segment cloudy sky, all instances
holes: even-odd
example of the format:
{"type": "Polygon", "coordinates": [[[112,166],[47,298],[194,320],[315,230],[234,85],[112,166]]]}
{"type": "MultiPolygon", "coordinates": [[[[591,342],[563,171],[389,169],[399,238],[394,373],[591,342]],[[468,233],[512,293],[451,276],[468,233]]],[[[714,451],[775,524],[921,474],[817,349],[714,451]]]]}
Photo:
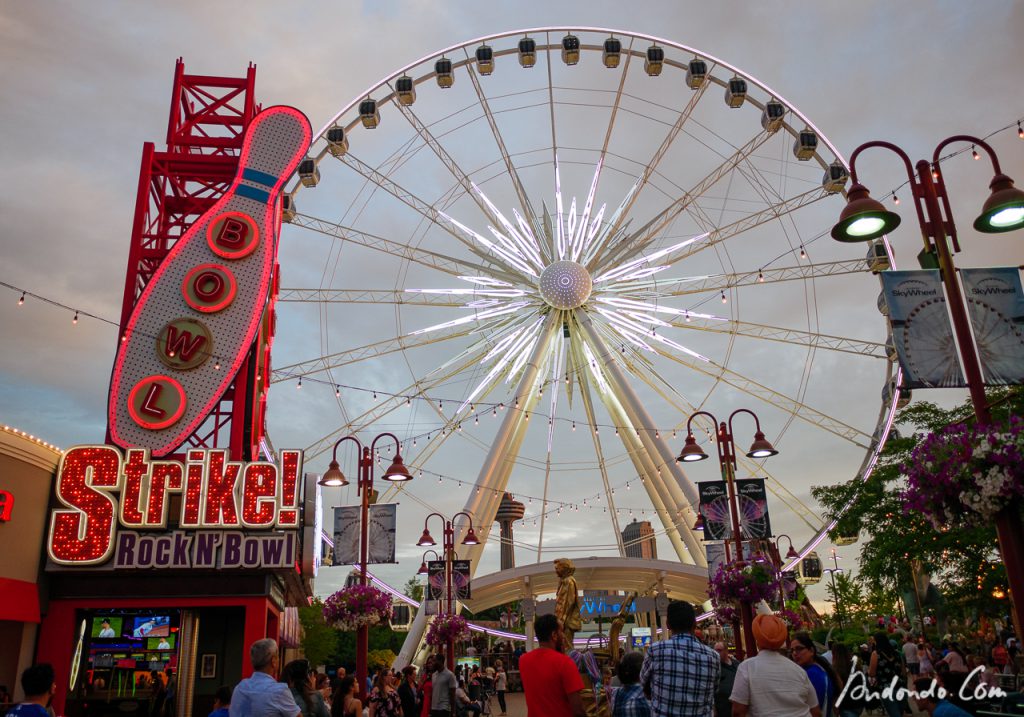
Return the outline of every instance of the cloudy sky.
{"type": "MultiPolygon", "coordinates": [[[[182,56],[190,73],[234,76],[256,62],[258,101],[299,107],[317,129],[393,71],[438,49],[482,36],[528,27],[607,27],[662,37],[720,58],[772,87],[814,122],[845,157],[864,140],[885,139],[903,146],[913,159],[928,157],[939,140],[952,134],[995,135],[990,139],[1009,175],[1022,174],[1024,147],[1014,124],[1024,116],[1015,70],[1024,59],[1018,39],[1024,27],[1024,5],[1002,0],[970,5],[956,2],[767,3],[603,2],[444,3],[399,0],[361,3],[179,2],[173,4],[10,2],[0,4],[0,172],[5,190],[0,197],[0,281],[105,319],[118,319],[141,147],[164,136],[174,62],[182,56]]],[[[116,339],[115,327],[87,317],[72,325],[73,312],[31,299],[18,308],[19,292],[0,288],[0,404],[3,421],[62,446],[102,441],[107,387],[116,339]]],[[[400,499],[399,565],[380,570],[396,585],[405,581],[420,560],[414,544],[427,505],[449,513],[461,509],[469,490],[453,480],[474,481],[489,435],[482,428],[474,443],[426,467],[446,478],[416,481],[400,499]]],[[[992,175],[986,162],[971,162],[969,152],[951,160],[945,173],[962,239],[961,266],[1020,263],[1018,235],[980,236],[969,227],[992,175]]],[[[286,382],[271,391],[270,431],[276,447],[306,447],[338,425],[333,389],[299,400],[286,382]]],[[[846,455],[837,471],[828,452],[796,431],[785,447],[790,458],[772,473],[804,498],[810,485],[852,476],[860,458],[846,455]]],[[[821,409],[839,416],[877,414],[879,385],[863,386],[826,358],[819,360],[821,409]]],[[[286,226],[282,241],[284,284],[311,287],[337,257],[286,226]]],[[[323,318],[285,309],[274,363],[279,366],[321,355],[323,318]]],[[[549,521],[543,560],[552,559],[561,545],[572,555],[587,554],[587,546],[613,543],[606,521],[595,540],[586,512],[549,521]]],[[[819,296],[824,310],[849,313],[875,322],[870,330],[850,329],[853,337],[882,341],[885,332],[869,276],[865,285],[840,285],[834,301],[819,296]]],[[[326,380],[393,393],[435,365],[412,357],[395,379],[388,364],[366,366],[326,380]]],[[[861,180],[879,195],[904,183],[897,158],[877,151],[858,163],[861,180]]],[[[326,340],[334,350],[371,342],[373,315],[351,320],[351,337],[334,323],[326,340]]],[[[920,248],[907,201],[903,228],[892,237],[898,257],[912,257],[920,248]]],[[[420,414],[381,423],[404,439],[432,429],[420,414]]],[[[512,487],[522,495],[541,496],[544,483],[533,464],[512,487]]],[[[552,488],[552,499],[570,501],[600,489],[592,475],[588,484],[552,488]]],[[[524,527],[519,562],[536,559],[536,529],[524,527]]],[[[775,530],[808,534],[791,513],[779,510],[775,530]]],[[[740,405],[727,392],[706,407],[725,413],[740,405]]],[[[800,229],[810,237],[828,228],[827,212],[800,229]]],[[[651,507],[636,490],[619,505],[640,511],[651,507]]],[[[859,259],[864,249],[859,246],[829,251],[832,258],[859,259]]],[[[593,473],[585,448],[563,459],[593,473]]],[[[343,577],[334,569],[317,586],[328,593],[343,577]]],[[[328,494],[328,502],[353,502],[353,491],[328,494]]],[[[443,390],[442,398],[460,399],[467,385],[443,390]]],[[[716,477],[710,466],[691,474],[696,481],[716,477]]],[[[311,457],[307,469],[324,470],[326,456],[311,457]]],[[[497,550],[485,553],[484,569],[496,567],[497,550]]],[[[960,400],[957,391],[928,397],[947,402],[960,400]]],[[[365,394],[350,398],[349,411],[364,407],[365,394]]],[[[789,387],[785,367],[779,367],[777,388],[789,387]]],[[[399,281],[386,275],[378,288],[396,288],[399,281]]],[[[856,547],[840,549],[848,563],[856,557],[856,547]]],[[[631,468],[611,477],[621,486],[631,468]]],[[[583,197],[586,186],[568,191],[583,197]]]]}

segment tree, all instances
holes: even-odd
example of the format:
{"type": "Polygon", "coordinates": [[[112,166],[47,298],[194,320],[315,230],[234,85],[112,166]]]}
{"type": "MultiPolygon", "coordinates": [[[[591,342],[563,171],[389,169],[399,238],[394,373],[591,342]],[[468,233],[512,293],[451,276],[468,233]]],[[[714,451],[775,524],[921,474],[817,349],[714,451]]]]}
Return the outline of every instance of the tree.
{"type": "Polygon", "coordinates": [[[403,587],[403,593],[407,596],[418,602],[422,601],[424,590],[424,585],[418,582],[417,578],[413,575],[403,587]]]}
{"type": "MultiPolygon", "coordinates": [[[[918,402],[898,413],[897,422],[904,435],[895,432],[887,443],[876,468],[866,482],[857,478],[842,484],[812,488],[812,495],[824,506],[827,518],[839,520],[830,537],[860,533],[863,540],[859,565],[866,599],[877,608],[894,604],[897,597],[913,590],[912,565],[917,560],[923,572],[930,574],[947,596],[954,597],[959,607],[969,612],[993,610],[991,591],[979,594],[979,580],[992,580],[990,564],[998,558],[994,525],[977,525],[951,531],[937,531],[924,516],[904,509],[902,492],[906,484],[899,467],[909,460],[911,452],[925,435],[974,417],[969,402],[948,410],[927,402],[918,402]]],[[[998,388],[987,393],[995,422],[1002,423],[1011,415],[1024,413],[1024,392],[998,388]]]]}
{"type": "Polygon", "coordinates": [[[334,655],[338,647],[338,633],[334,628],[327,625],[323,617],[323,602],[318,598],[314,598],[312,605],[299,607],[298,611],[303,633],[303,637],[301,642],[303,653],[312,665],[326,664],[334,655]]]}

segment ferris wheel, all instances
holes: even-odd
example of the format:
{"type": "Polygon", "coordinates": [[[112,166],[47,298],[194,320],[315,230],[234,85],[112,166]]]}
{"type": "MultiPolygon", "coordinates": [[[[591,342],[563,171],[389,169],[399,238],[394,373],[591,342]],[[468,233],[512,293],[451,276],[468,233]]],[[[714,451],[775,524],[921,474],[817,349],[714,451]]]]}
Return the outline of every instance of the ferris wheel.
{"type": "MultiPolygon", "coordinates": [[[[403,451],[420,476],[462,491],[483,542],[506,490],[527,506],[516,539],[540,561],[565,538],[555,519],[562,511],[591,512],[595,549],[624,555],[621,527],[631,517],[648,519],[682,562],[704,565],[704,549],[696,532],[697,481],[718,479],[716,469],[677,464],[689,415],[702,408],[724,418],[737,407],[753,409],[780,454],[769,463],[739,456],[739,475],[766,478],[772,521],[809,549],[827,527],[809,495],[810,486],[844,481],[872,469],[896,409],[893,394],[877,399],[895,373],[886,322],[870,299],[879,290],[870,263],[827,236],[842,205],[847,167],[832,144],[804,113],[752,76],[697,49],[642,34],[595,28],[537,28],[493,35],[445,48],[391,73],[342,107],[320,131],[285,200],[280,257],[285,269],[278,310],[287,340],[278,339],[271,382],[317,390],[334,417],[306,448],[307,460],[330,450],[340,436],[381,426],[407,437],[403,451]]],[[[697,437],[710,455],[717,426],[697,418],[697,437]]],[[[407,487],[430,506],[430,489],[407,487]]],[[[475,570],[483,545],[467,553],[475,570]]],[[[297,395],[278,387],[271,400],[297,395]]]]}

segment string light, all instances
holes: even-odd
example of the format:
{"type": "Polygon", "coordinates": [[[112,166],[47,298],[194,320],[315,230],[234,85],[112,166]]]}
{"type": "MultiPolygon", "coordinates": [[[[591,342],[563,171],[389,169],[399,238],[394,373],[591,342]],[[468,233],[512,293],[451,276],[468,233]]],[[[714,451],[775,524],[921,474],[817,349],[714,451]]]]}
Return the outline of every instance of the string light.
{"type": "Polygon", "coordinates": [[[800,258],[802,259],[806,259],[806,252],[804,247],[801,243],[800,248],[800,258]]]}
{"type": "Polygon", "coordinates": [[[1019,119],[1017,123],[1018,132],[1018,136],[1020,139],[1024,139],[1024,128],[1022,128],[1021,122],[1019,119]]]}
{"type": "Polygon", "coordinates": [[[932,176],[933,180],[938,181],[939,179],[939,171],[938,166],[939,165],[935,164],[932,169],[932,176]]]}
{"type": "Polygon", "coordinates": [[[899,198],[894,191],[892,194],[893,201],[894,205],[898,206],[900,202],[899,198]]]}
{"type": "Polygon", "coordinates": [[[576,423],[574,420],[572,423],[572,431],[575,432],[576,428],[576,423]]]}
{"type": "Polygon", "coordinates": [[[123,343],[127,341],[127,332],[126,332],[121,335],[121,342],[123,343]]]}
{"type": "Polygon", "coordinates": [[[336,387],[335,393],[336,397],[340,397],[340,388],[341,387],[337,386],[336,387]]]}
{"type": "Polygon", "coordinates": [[[376,400],[377,400],[377,395],[376,391],[373,391],[373,399],[376,400]]]}
{"type": "Polygon", "coordinates": [[[297,386],[297,390],[302,388],[302,377],[300,376],[298,380],[297,386]]]}
{"type": "Polygon", "coordinates": [[[26,292],[23,291],[18,301],[18,306],[22,306],[25,302],[26,292]]]}
{"type": "Polygon", "coordinates": [[[758,276],[758,280],[759,284],[764,282],[764,278],[762,270],[759,269],[758,276]]]}
{"type": "Polygon", "coordinates": [[[980,156],[976,150],[974,145],[972,143],[972,156],[974,160],[980,160],[980,156]]]}
{"type": "Polygon", "coordinates": [[[721,293],[721,301],[723,304],[727,303],[727,299],[724,293],[724,289],[721,293]]]}
{"type": "Polygon", "coordinates": [[[77,310],[75,313],[72,321],[73,325],[77,325],[78,321],[79,312],[77,310]]]}

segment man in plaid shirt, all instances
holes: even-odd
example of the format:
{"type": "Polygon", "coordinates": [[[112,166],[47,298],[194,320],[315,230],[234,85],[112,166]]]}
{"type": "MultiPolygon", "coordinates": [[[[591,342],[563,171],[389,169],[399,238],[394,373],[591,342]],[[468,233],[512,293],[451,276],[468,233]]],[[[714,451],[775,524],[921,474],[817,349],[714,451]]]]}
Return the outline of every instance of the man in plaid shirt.
{"type": "Polygon", "coordinates": [[[696,617],[692,604],[675,600],[667,608],[667,624],[672,636],[666,641],[654,642],[649,649],[643,664],[640,679],[644,692],[650,697],[654,717],[713,717],[714,699],[720,676],[720,658],[713,649],[704,644],[693,635],[696,624],[696,617]]]}

